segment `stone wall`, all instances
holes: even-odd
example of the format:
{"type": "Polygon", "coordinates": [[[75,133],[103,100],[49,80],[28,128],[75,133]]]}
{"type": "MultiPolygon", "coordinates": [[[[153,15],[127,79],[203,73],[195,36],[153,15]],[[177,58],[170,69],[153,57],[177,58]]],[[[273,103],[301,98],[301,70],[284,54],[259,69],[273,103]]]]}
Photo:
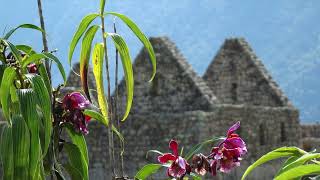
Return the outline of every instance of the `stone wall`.
{"type": "MultiPolygon", "coordinates": [[[[298,111],[291,108],[279,108],[230,105],[218,105],[208,112],[202,111],[189,111],[182,113],[159,113],[141,112],[138,114],[132,114],[122,128],[124,136],[126,140],[125,167],[128,174],[132,176],[144,165],[149,162],[156,162],[156,154],[151,154],[149,159],[145,158],[147,150],[156,149],[165,152],[169,152],[168,145],[169,140],[173,138],[179,141],[180,147],[184,147],[184,154],[191,148],[191,146],[215,136],[225,135],[228,127],[237,121],[241,121],[241,128],[238,133],[244,138],[248,145],[248,154],[245,158],[244,164],[252,162],[265,153],[280,146],[289,145],[299,146],[299,128],[298,111]]],[[[90,176],[96,179],[103,179],[107,156],[107,139],[106,129],[96,126],[89,125],[91,133],[87,136],[90,158],[90,176]]]]}
{"type": "Polygon", "coordinates": [[[235,38],[233,39],[227,39],[206,71],[203,77],[213,91],[213,92],[222,103],[229,104],[246,104],[251,105],[274,106],[272,107],[281,106],[290,106],[291,104],[287,98],[278,87],[276,83],[269,74],[261,62],[254,53],[246,41],[241,38],[235,38]]]}

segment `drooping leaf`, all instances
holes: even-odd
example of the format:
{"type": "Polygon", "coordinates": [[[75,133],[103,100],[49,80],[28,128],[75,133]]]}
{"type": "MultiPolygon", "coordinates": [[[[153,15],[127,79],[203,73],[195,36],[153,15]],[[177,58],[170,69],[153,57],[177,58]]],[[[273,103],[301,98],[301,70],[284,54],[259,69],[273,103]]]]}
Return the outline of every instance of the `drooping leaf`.
{"type": "Polygon", "coordinates": [[[275,178],[275,180],[283,180],[292,179],[308,175],[319,175],[320,173],[320,165],[316,164],[309,164],[305,165],[301,165],[284,172],[275,178]]]}
{"type": "Polygon", "coordinates": [[[283,168],[285,167],[293,162],[299,158],[301,156],[291,156],[293,157],[289,157],[281,166],[281,167],[275,176],[277,176],[282,173],[285,169],[283,168]]]}
{"type": "Polygon", "coordinates": [[[13,159],[14,155],[13,150],[12,129],[8,124],[7,124],[2,128],[2,132],[0,144],[0,155],[2,163],[3,173],[3,179],[12,180],[14,180],[14,163],[13,159]]]}
{"type": "Polygon", "coordinates": [[[33,74],[27,74],[26,76],[31,83],[31,84],[36,96],[36,103],[42,108],[40,108],[43,114],[44,119],[43,124],[44,132],[43,130],[44,136],[44,141],[42,151],[44,157],[46,154],[50,143],[50,139],[52,132],[52,128],[51,109],[51,100],[49,94],[47,90],[44,82],[41,76],[33,74]]]}
{"type": "Polygon", "coordinates": [[[106,125],[106,127],[109,121],[108,118],[108,105],[106,101],[104,89],[103,78],[103,70],[104,52],[104,48],[103,44],[99,43],[97,44],[96,44],[93,51],[92,60],[93,68],[93,72],[95,79],[98,98],[98,103],[102,113],[103,117],[103,121],[102,123],[106,125]]]}
{"type": "Polygon", "coordinates": [[[15,114],[12,118],[12,124],[13,122],[12,131],[13,141],[14,147],[13,145],[14,159],[14,174],[15,178],[13,179],[29,179],[29,161],[30,141],[30,136],[27,124],[26,123],[22,117],[15,114]]]}
{"type": "Polygon", "coordinates": [[[142,43],[148,51],[153,68],[153,71],[152,76],[150,80],[151,82],[154,78],[156,73],[156,58],[152,45],[149,40],[139,28],[130,18],[122,14],[114,12],[106,12],[105,15],[109,15],[107,14],[113,15],[121,19],[132,31],[142,43]]]}
{"type": "MultiPolygon", "coordinates": [[[[107,127],[109,126],[108,121],[105,121],[105,120],[104,116],[100,113],[93,110],[89,110],[87,108],[84,112],[84,114],[101,123],[107,127]]],[[[112,129],[112,131],[116,134],[122,143],[124,142],[124,138],[122,134],[118,131],[116,127],[113,124],[112,129]]]]}
{"type": "Polygon", "coordinates": [[[40,123],[40,119],[38,116],[36,108],[36,97],[35,93],[33,89],[18,89],[17,92],[19,98],[21,113],[26,122],[30,132],[30,139],[29,170],[29,174],[31,178],[31,179],[35,179],[36,175],[37,168],[39,168],[38,164],[40,160],[41,154],[41,148],[39,134],[40,123]]]}
{"type": "Polygon", "coordinates": [[[284,157],[299,156],[300,156],[306,153],[306,152],[296,147],[282,147],[268,153],[264,155],[260,158],[254,163],[247,168],[241,179],[244,180],[249,173],[253,170],[260,165],[272,160],[284,157]]]}
{"type": "Polygon", "coordinates": [[[223,140],[226,138],[224,137],[214,137],[214,138],[207,140],[196,145],[192,147],[190,151],[186,154],[185,158],[186,160],[190,160],[193,156],[193,155],[197,153],[203,148],[206,146],[207,146],[221,140],[223,140]]]}
{"type": "MultiPolygon", "coordinates": [[[[80,174],[83,180],[88,180],[88,166],[86,162],[85,158],[82,154],[79,148],[75,145],[71,143],[66,142],[65,144],[64,142],[64,149],[66,150],[68,157],[69,161],[70,169],[76,169],[80,174]]],[[[68,167],[65,168],[69,169],[68,167]]]]}
{"type": "Polygon", "coordinates": [[[72,41],[71,41],[69,50],[68,59],[69,65],[71,65],[72,57],[76,46],[84,32],[85,32],[87,28],[95,18],[99,16],[99,14],[93,13],[95,14],[90,14],[84,17],[81,22],[76,32],[73,37],[72,41]]]}
{"type": "Polygon", "coordinates": [[[91,52],[92,42],[94,37],[96,33],[99,28],[100,27],[96,25],[92,25],[85,34],[83,38],[81,49],[80,62],[80,76],[82,84],[82,87],[89,101],[91,102],[91,100],[89,92],[88,84],[87,80],[88,72],[89,61],[91,52]]]}
{"type": "Polygon", "coordinates": [[[4,72],[0,89],[0,95],[2,108],[3,114],[7,121],[11,124],[11,120],[10,115],[8,102],[10,91],[9,92],[10,87],[13,83],[16,76],[16,73],[14,68],[12,67],[7,67],[4,72]]]}
{"type": "Polygon", "coordinates": [[[149,150],[148,152],[147,150],[146,157],[147,159],[149,154],[150,153],[155,153],[161,155],[163,155],[163,153],[157,150],[149,150]]]}
{"type": "Polygon", "coordinates": [[[56,63],[59,70],[63,78],[64,82],[65,84],[67,79],[66,77],[66,74],[62,64],[58,58],[52,54],[50,53],[44,52],[43,54],[47,56],[48,58],[52,60],[56,63]]]}
{"type": "Polygon", "coordinates": [[[73,144],[77,146],[81,152],[81,153],[85,160],[87,165],[89,164],[89,159],[87,147],[86,142],[84,137],[85,136],[81,134],[74,131],[73,127],[69,126],[68,125],[66,129],[69,136],[73,144]]]}
{"type": "Polygon", "coordinates": [[[16,48],[21,51],[30,56],[30,55],[35,54],[36,54],[36,53],[31,46],[25,45],[16,45],[16,48]]]}
{"type": "Polygon", "coordinates": [[[12,54],[15,58],[17,61],[21,61],[22,59],[21,53],[20,52],[11,42],[4,40],[2,41],[7,45],[10,50],[12,54]]]}
{"type": "Polygon", "coordinates": [[[276,176],[278,176],[286,171],[287,171],[291,169],[304,164],[308,161],[313,160],[311,159],[316,159],[320,157],[320,153],[309,153],[305,154],[301,156],[294,161],[289,164],[288,164],[280,170],[283,172],[281,172],[276,176]]]}
{"type": "Polygon", "coordinates": [[[4,37],[4,39],[8,39],[17,29],[21,28],[25,28],[37,30],[41,32],[44,32],[41,28],[35,25],[31,24],[24,24],[20,25],[17,27],[9,31],[4,37]]]}
{"type": "Polygon", "coordinates": [[[133,99],[134,89],[134,81],[132,65],[129,49],[123,38],[119,35],[115,33],[109,33],[106,35],[111,36],[116,48],[119,52],[121,59],[122,62],[125,79],[126,85],[127,94],[126,103],[126,108],[125,113],[122,119],[122,121],[125,121],[129,114],[131,109],[133,99]]]}
{"type": "Polygon", "coordinates": [[[143,168],[139,170],[135,176],[135,179],[141,180],[145,180],[146,179],[150,176],[155,173],[162,167],[163,167],[162,164],[148,164],[143,167],[143,168]]]}

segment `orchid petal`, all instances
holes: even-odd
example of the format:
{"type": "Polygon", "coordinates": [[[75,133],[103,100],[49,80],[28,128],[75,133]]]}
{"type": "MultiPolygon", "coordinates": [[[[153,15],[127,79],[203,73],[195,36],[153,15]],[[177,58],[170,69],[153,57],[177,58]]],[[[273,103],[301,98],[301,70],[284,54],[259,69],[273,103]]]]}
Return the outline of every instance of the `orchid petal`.
{"type": "Polygon", "coordinates": [[[163,163],[167,163],[169,161],[175,161],[177,159],[174,155],[170,153],[165,153],[167,154],[164,154],[160,156],[158,156],[158,161],[163,164],[163,163]]]}
{"type": "Polygon", "coordinates": [[[175,140],[171,140],[169,144],[169,148],[172,150],[174,155],[177,156],[178,156],[178,144],[175,140]]]}
{"type": "Polygon", "coordinates": [[[231,126],[228,131],[227,134],[228,137],[236,131],[240,126],[240,121],[238,121],[238,122],[231,126]]]}

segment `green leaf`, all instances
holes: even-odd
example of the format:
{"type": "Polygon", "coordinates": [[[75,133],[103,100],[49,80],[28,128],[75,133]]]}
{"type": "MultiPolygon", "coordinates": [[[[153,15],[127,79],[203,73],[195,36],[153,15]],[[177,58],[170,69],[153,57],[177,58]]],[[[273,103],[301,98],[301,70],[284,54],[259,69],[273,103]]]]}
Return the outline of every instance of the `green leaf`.
{"type": "Polygon", "coordinates": [[[190,175],[193,179],[194,180],[202,180],[202,178],[196,174],[194,173],[190,173],[190,175]]]}
{"type": "Polygon", "coordinates": [[[38,69],[39,73],[43,79],[45,83],[47,91],[48,91],[50,97],[51,97],[51,93],[52,89],[49,77],[46,69],[44,63],[40,63],[42,64],[39,64],[38,69]]]}
{"type": "Polygon", "coordinates": [[[56,63],[59,70],[63,78],[64,82],[65,84],[67,79],[66,77],[66,74],[64,69],[63,66],[60,61],[57,57],[50,53],[45,53],[47,52],[43,53],[45,55],[50,59],[54,61],[56,63]]]}
{"type": "Polygon", "coordinates": [[[16,45],[16,48],[21,51],[25,53],[30,56],[30,55],[35,54],[36,54],[36,53],[31,46],[25,45],[16,45]]]}
{"type": "Polygon", "coordinates": [[[100,43],[98,44],[96,44],[93,51],[92,60],[93,68],[93,72],[95,79],[98,98],[98,103],[101,110],[103,116],[103,120],[102,123],[107,126],[109,121],[108,118],[108,105],[106,101],[104,89],[103,78],[103,71],[104,51],[104,45],[100,43]]]}
{"type": "Polygon", "coordinates": [[[116,48],[119,52],[121,59],[122,62],[125,79],[127,92],[126,104],[126,108],[124,116],[121,121],[125,121],[128,116],[129,115],[132,104],[133,99],[134,87],[134,81],[132,65],[131,59],[128,46],[127,45],[121,36],[115,33],[108,33],[105,35],[111,36],[116,48]]]}
{"type": "Polygon", "coordinates": [[[275,176],[277,176],[283,172],[284,171],[284,167],[285,167],[289,164],[290,164],[299,158],[301,156],[291,156],[293,157],[289,157],[281,166],[281,167],[275,176]]]}
{"type": "Polygon", "coordinates": [[[6,65],[2,64],[0,66],[0,88],[1,86],[2,79],[5,69],[8,67],[6,65]]]}
{"type": "MultiPolygon", "coordinates": [[[[93,110],[88,110],[87,108],[84,112],[84,114],[91,117],[91,118],[96,120],[101,123],[107,127],[109,126],[108,121],[105,121],[105,120],[104,116],[100,113],[93,110]]],[[[117,130],[115,126],[112,126],[112,130],[118,137],[122,143],[124,142],[124,138],[122,134],[117,130]]]]}
{"type": "Polygon", "coordinates": [[[9,180],[13,180],[14,178],[14,165],[13,156],[14,158],[13,150],[12,127],[11,127],[7,124],[2,128],[2,132],[0,146],[0,155],[2,163],[3,173],[3,179],[9,180]]]}
{"type": "Polygon", "coordinates": [[[25,28],[37,30],[43,32],[44,32],[41,28],[35,25],[31,24],[24,24],[20,25],[17,27],[9,31],[4,37],[4,39],[8,39],[17,29],[21,28],[25,28]]]}
{"type": "Polygon", "coordinates": [[[107,14],[113,15],[119,18],[129,27],[139,40],[140,40],[147,50],[149,54],[151,62],[153,67],[153,71],[152,76],[150,80],[151,82],[154,78],[156,73],[156,58],[152,45],[149,40],[139,28],[130,18],[122,14],[114,12],[106,12],[105,15],[109,15],[107,14]]]}
{"type": "Polygon", "coordinates": [[[320,153],[308,153],[306,154],[305,154],[300,157],[294,161],[289,164],[288,164],[283,168],[280,170],[283,171],[276,176],[278,176],[286,171],[290,170],[291,169],[304,164],[308,161],[314,159],[320,158],[320,153]]]}
{"type": "Polygon", "coordinates": [[[39,167],[38,164],[40,160],[41,154],[41,148],[39,134],[40,123],[40,119],[38,116],[36,108],[36,99],[35,92],[31,89],[19,89],[21,90],[17,90],[18,98],[19,96],[20,106],[21,112],[26,122],[30,132],[30,152],[29,157],[30,155],[29,166],[29,171],[31,179],[35,179],[36,175],[37,167],[39,167]]]}
{"type": "Polygon", "coordinates": [[[320,173],[320,165],[314,164],[306,164],[308,165],[304,165],[298,166],[289,170],[285,172],[284,172],[275,178],[275,180],[283,180],[292,179],[308,175],[315,175],[315,174],[319,175],[320,173]]]}
{"type": "Polygon", "coordinates": [[[245,172],[242,177],[242,180],[244,180],[249,173],[253,170],[260,165],[272,160],[284,157],[299,156],[300,156],[306,153],[306,152],[296,147],[282,147],[268,153],[264,155],[256,161],[256,162],[249,166],[245,172]]]}
{"type": "Polygon", "coordinates": [[[86,161],[87,166],[89,164],[89,160],[87,147],[86,142],[84,137],[85,136],[81,134],[74,131],[73,127],[69,126],[68,125],[66,129],[69,136],[73,144],[77,146],[81,152],[82,155],[86,161]]]}
{"type": "MultiPolygon", "coordinates": [[[[69,162],[69,163],[72,168],[69,169],[76,169],[80,174],[83,180],[88,180],[88,166],[87,164],[84,156],[82,156],[81,150],[75,145],[71,143],[66,142],[65,144],[64,142],[64,148],[66,151],[68,156],[69,162]]],[[[67,168],[68,170],[68,167],[67,168]]]]}
{"type": "Polygon", "coordinates": [[[14,68],[12,67],[7,67],[4,72],[0,89],[0,95],[2,107],[3,114],[7,121],[11,124],[11,119],[10,115],[8,102],[10,91],[9,92],[10,87],[13,83],[16,76],[16,73],[14,68]]]}
{"type": "Polygon", "coordinates": [[[162,167],[163,167],[162,164],[148,164],[143,167],[143,168],[139,170],[135,176],[135,179],[141,180],[145,180],[146,179],[150,176],[155,173],[162,167]]]}
{"type": "Polygon", "coordinates": [[[17,61],[21,61],[22,59],[20,51],[11,43],[9,41],[3,40],[3,41],[8,47],[11,51],[11,52],[17,61]]]}
{"type": "Polygon", "coordinates": [[[35,92],[36,96],[36,103],[39,105],[44,117],[43,125],[44,131],[44,144],[42,149],[43,153],[43,156],[45,156],[47,152],[50,142],[50,140],[52,132],[52,128],[51,109],[51,100],[49,94],[47,90],[44,82],[41,76],[33,74],[27,74],[26,76],[31,83],[32,87],[35,92]]]}
{"type": "Polygon", "coordinates": [[[196,145],[192,147],[190,151],[186,154],[185,159],[188,160],[192,158],[194,154],[198,153],[201,149],[208,145],[212,144],[218,141],[223,140],[226,138],[224,137],[214,137],[214,138],[207,140],[196,145]]]}
{"type": "Polygon", "coordinates": [[[99,28],[100,27],[96,25],[92,25],[85,34],[83,38],[81,49],[80,62],[80,76],[82,84],[83,89],[89,101],[91,102],[90,93],[89,95],[88,81],[87,83],[88,70],[89,62],[91,51],[92,42],[96,33],[99,28]]]}
{"type": "Polygon", "coordinates": [[[12,117],[13,127],[12,125],[13,144],[14,144],[13,148],[14,156],[14,172],[15,178],[13,179],[29,179],[29,168],[29,160],[30,140],[30,136],[28,128],[26,123],[22,117],[16,115],[12,117]]]}
{"type": "Polygon", "coordinates": [[[77,29],[76,33],[74,35],[72,40],[70,44],[68,58],[69,65],[71,65],[72,58],[75,48],[81,37],[86,30],[87,28],[95,18],[99,16],[99,14],[93,13],[95,14],[90,14],[84,17],[81,22],[78,28],[77,29]]]}
{"type": "Polygon", "coordinates": [[[149,154],[150,153],[155,153],[161,155],[163,155],[163,153],[157,150],[149,150],[148,152],[147,150],[146,157],[147,159],[149,154]]]}
{"type": "Polygon", "coordinates": [[[62,166],[65,168],[65,169],[69,174],[72,180],[82,180],[83,178],[81,174],[77,169],[70,165],[70,163],[68,163],[62,166]]]}

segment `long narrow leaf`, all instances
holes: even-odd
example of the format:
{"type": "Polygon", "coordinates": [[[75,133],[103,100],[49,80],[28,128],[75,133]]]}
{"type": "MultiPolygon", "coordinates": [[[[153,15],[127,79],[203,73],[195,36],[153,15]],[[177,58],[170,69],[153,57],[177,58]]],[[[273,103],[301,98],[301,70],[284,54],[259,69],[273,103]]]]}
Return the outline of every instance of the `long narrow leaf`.
{"type": "Polygon", "coordinates": [[[69,163],[72,168],[73,169],[77,169],[77,170],[81,175],[83,180],[88,180],[88,166],[85,159],[82,155],[80,149],[75,145],[71,143],[64,143],[64,148],[65,148],[68,155],[69,163]]]}
{"type": "Polygon", "coordinates": [[[116,48],[119,52],[121,59],[123,67],[123,69],[125,77],[127,93],[126,104],[126,108],[125,113],[122,119],[122,121],[125,121],[129,114],[131,109],[133,99],[134,89],[134,81],[132,65],[131,59],[128,46],[127,45],[121,36],[115,33],[109,33],[106,35],[111,36],[116,48]]]}
{"type": "Polygon", "coordinates": [[[80,76],[82,84],[82,87],[89,101],[91,102],[91,101],[87,79],[88,73],[88,69],[90,56],[91,52],[92,42],[96,33],[99,28],[100,27],[96,25],[92,25],[85,34],[83,38],[81,49],[80,62],[80,76]]]}
{"type": "Polygon", "coordinates": [[[287,171],[281,174],[274,179],[277,180],[285,180],[292,179],[300,177],[307,175],[319,175],[320,173],[320,165],[314,164],[306,164],[308,165],[304,165],[298,166],[287,171]]]}
{"type": "Polygon", "coordinates": [[[62,64],[58,58],[52,54],[50,53],[45,53],[47,52],[43,53],[45,55],[50,59],[54,61],[57,65],[60,72],[63,78],[65,84],[66,82],[66,74],[62,64]]]}
{"type": "Polygon", "coordinates": [[[29,80],[31,83],[33,90],[35,91],[37,103],[41,108],[44,118],[43,124],[44,130],[44,141],[42,151],[44,156],[46,155],[49,145],[52,132],[52,128],[51,109],[51,102],[49,94],[47,90],[44,82],[41,76],[32,74],[25,75],[29,80]]]}
{"type": "Polygon", "coordinates": [[[306,152],[298,148],[294,147],[282,147],[268,153],[264,155],[256,161],[256,162],[249,166],[243,175],[241,179],[244,180],[249,173],[253,170],[260,165],[272,160],[284,157],[296,156],[300,156],[306,153],[306,152]]]}
{"type": "Polygon", "coordinates": [[[13,83],[16,76],[16,73],[14,68],[12,67],[7,67],[4,72],[0,89],[0,95],[2,108],[3,114],[7,121],[11,124],[11,120],[10,115],[8,102],[10,91],[9,92],[10,87],[13,83]]]}
{"type": "Polygon", "coordinates": [[[150,176],[155,173],[162,167],[164,167],[160,164],[148,164],[143,167],[143,168],[139,170],[135,176],[135,179],[141,180],[145,180],[146,179],[150,176]]]}
{"type": "Polygon", "coordinates": [[[10,50],[12,54],[15,58],[17,61],[21,61],[22,59],[20,51],[10,42],[5,40],[2,41],[7,45],[10,50]]]}
{"type": "Polygon", "coordinates": [[[29,161],[30,141],[30,136],[28,128],[26,123],[22,117],[20,116],[15,115],[12,119],[13,124],[12,133],[13,137],[13,141],[14,147],[13,145],[14,159],[14,174],[15,178],[13,179],[29,179],[29,161]]]}
{"type": "Polygon", "coordinates": [[[66,129],[69,136],[73,144],[77,146],[81,152],[82,156],[85,158],[87,166],[89,163],[89,159],[87,147],[85,139],[83,135],[75,132],[73,128],[69,126],[68,125],[66,129]]]}
{"type": "Polygon", "coordinates": [[[91,23],[95,18],[99,16],[99,14],[93,13],[95,14],[90,14],[84,17],[81,22],[74,35],[72,41],[71,41],[69,50],[68,59],[69,65],[71,65],[72,58],[75,48],[81,37],[91,23]]]}
{"type": "Polygon", "coordinates": [[[29,157],[30,155],[29,166],[29,171],[31,179],[35,179],[36,175],[37,168],[39,168],[38,164],[40,160],[41,154],[41,148],[39,134],[40,123],[40,119],[37,113],[36,106],[36,98],[35,93],[33,89],[20,89],[22,90],[17,90],[17,93],[19,98],[20,104],[20,108],[23,116],[26,121],[28,127],[30,132],[30,152],[29,157]]]}
{"type": "Polygon", "coordinates": [[[96,81],[96,85],[98,98],[98,103],[102,113],[103,117],[103,122],[101,122],[107,126],[109,121],[108,118],[108,105],[106,101],[104,90],[103,77],[103,70],[104,52],[104,48],[103,44],[99,43],[100,44],[96,44],[94,48],[92,57],[93,69],[93,73],[96,81]]]}
{"type": "Polygon", "coordinates": [[[8,124],[3,127],[2,132],[0,146],[0,155],[3,167],[3,179],[13,180],[14,176],[14,163],[13,159],[14,155],[13,150],[12,129],[13,128],[8,125],[8,124]]]}
{"type": "Polygon", "coordinates": [[[31,46],[26,45],[22,44],[23,45],[16,45],[16,48],[21,51],[25,53],[30,56],[31,55],[36,53],[31,46]]]}
{"type": "Polygon", "coordinates": [[[24,24],[20,25],[17,27],[9,31],[4,37],[4,39],[8,39],[17,29],[21,28],[25,28],[37,30],[41,32],[44,32],[41,28],[35,25],[31,24],[24,24]]]}
{"type": "Polygon", "coordinates": [[[130,18],[122,14],[114,12],[106,12],[105,15],[109,15],[107,14],[113,15],[121,19],[132,31],[142,43],[148,51],[153,68],[153,71],[152,76],[150,80],[151,82],[154,78],[156,73],[156,58],[152,45],[149,40],[139,28],[130,18]]]}

